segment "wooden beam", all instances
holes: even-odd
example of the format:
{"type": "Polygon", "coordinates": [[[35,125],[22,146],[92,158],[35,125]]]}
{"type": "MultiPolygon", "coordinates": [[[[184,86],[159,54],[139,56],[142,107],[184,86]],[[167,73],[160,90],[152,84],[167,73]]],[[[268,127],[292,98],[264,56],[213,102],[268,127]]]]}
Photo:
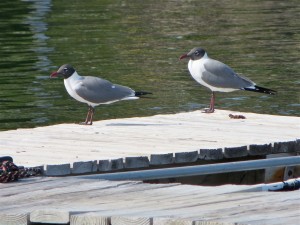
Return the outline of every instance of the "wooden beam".
{"type": "Polygon", "coordinates": [[[300,165],[300,156],[294,156],[290,157],[282,157],[269,159],[253,160],[225,163],[212,164],[196,166],[191,166],[172,168],[162,169],[148,170],[138,171],[124,172],[104,174],[94,175],[90,175],[86,178],[91,178],[113,180],[144,180],[159,179],[181,177],[201,175],[212,174],[226,173],[230,172],[245,171],[262,169],[272,167],[300,165]]]}

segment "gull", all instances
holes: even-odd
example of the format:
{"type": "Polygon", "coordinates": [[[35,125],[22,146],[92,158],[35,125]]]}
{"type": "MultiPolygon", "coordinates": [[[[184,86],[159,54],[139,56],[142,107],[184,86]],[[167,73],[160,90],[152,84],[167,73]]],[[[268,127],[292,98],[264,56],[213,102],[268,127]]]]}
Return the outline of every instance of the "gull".
{"type": "Polygon", "coordinates": [[[209,58],[207,52],[203,49],[199,47],[195,47],[189,52],[180,56],[180,60],[185,58],[189,58],[188,67],[190,73],[193,78],[200,84],[208,88],[212,91],[211,99],[209,108],[204,110],[203,112],[208,113],[213,113],[215,109],[214,105],[215,103],[215,92],[230,92],[238,90],[241,90],[257,92],[274,95],[276,91],[262,87],[258,86],[254,82],[247,78],[237,74],[234,70],[227,65],[219,61],[209,58]]]}
{"type": "Polygon", "coordinates": [[[61,66],[58,70],[50,75],[51,78],[59,76],[64,78],[64,85],[69,95],[78,101],[84,103],[88,104],[88,112],[85,121],[79,124],[88,125],[92,125],[95,107],[102,104],[110,104],[118,101],[125,100],[132,100],[137,99],[141,96],[152,93],[148,92],[137,92],[130,88],[125,86],[114,84],[107,80],[98,77],[90,76],[80,76],[74,68],[70,64],[66,64],[61,66]]]}

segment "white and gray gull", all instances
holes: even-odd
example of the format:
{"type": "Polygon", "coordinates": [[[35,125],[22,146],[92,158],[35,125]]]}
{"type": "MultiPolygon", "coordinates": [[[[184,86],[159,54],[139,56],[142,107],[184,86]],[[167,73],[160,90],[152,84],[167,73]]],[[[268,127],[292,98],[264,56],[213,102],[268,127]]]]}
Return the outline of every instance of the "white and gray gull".
{"type": "Polygon", "coordinates": [[[60,76],[64,78],[64,84],[67,91],[69,95],[78,101],[88,104],[89,109],[87,115],[85,122],[79,123],[85,125],[92,125],[95,107],[102,104],[108,104],[123,100],[138,99],[141,95],[152,94],[149,92],[137,92],[132,89],[128,87],[112,83],[104,79],[98,77],[88,76],[80,76],[72,66],[68,64],[64,64],[58,70],[50,75],[51,78],[55,77],[60,76]]]}
{"type": "Polygon", "coordinates": [[[197,82],[211,90],[212,94],[210,103],[210,107],[203,112],[209,113],[213,113],[215,109],[214,107],[215,101],[215,92],[230,92],[238,90],[243,90],[257,92],[274,95],[276,91],[262,87],[256,85],[254,82],[247,78],[239,75],[231,68],[225,64],[219,61],[209,58],[206,51],[202,48],[196,47],[189,52],[181,56],[180,59],[189,58],[188,67],[189,71],[191,75],[197,82]]]}

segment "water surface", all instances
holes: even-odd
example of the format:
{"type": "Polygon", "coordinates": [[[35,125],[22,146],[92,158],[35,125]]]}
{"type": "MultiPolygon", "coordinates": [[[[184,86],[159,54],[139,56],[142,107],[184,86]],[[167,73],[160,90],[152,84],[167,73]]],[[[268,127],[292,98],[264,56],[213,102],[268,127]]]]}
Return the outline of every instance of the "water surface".
{"type": "Polygon", "coordinates": [[[300,116],[300,110],[300,65],[299,60],[300,22],[297,18],[300,11],[298,1],[237,1],[233,0],[219,1],[210,0],[144,1],[107,1],[101,0],[77,1],[39,0],[13,1],[2,0],[0,4],[0,42],[0,129],[3,130],[63,123],[70,123],[84,121],[87,111],[87,106],[72,99],[66,92],[61,79],[49,79],[49,74],[63,64],[70,63],[76,68],[79,74],[99,76],[115,83],[129,86],[136,90],[144,90],[154,92],[152,98],[135,101],[127,101],[96,107],[95,120],[172,113],[201,109],[208,106],[210,98],[210,91],[196,83],[190,76],[187,69],[187,61],[178,61],[179,56],[197,45],[206,49],[210,57],[220,60],[231,66],[237,72],[255,81],[258,85],[277,90],[277,96],[271,96],[241,91],[229,93],[217,93],[216,108],[281,115],[300,116]]]}

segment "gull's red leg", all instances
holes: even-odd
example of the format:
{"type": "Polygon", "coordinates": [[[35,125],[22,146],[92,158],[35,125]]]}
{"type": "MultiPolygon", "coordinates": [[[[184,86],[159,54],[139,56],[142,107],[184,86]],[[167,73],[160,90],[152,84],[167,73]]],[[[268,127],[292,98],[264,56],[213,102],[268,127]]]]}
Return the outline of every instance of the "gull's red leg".
{"type": "Polygon", "coordinates": [[[210,105],[209,109],[206,109],[202,112],[205,113],[213,113],[214,111],[215,98],[215,94],[213,91],[211,97],[210,105]]]}

